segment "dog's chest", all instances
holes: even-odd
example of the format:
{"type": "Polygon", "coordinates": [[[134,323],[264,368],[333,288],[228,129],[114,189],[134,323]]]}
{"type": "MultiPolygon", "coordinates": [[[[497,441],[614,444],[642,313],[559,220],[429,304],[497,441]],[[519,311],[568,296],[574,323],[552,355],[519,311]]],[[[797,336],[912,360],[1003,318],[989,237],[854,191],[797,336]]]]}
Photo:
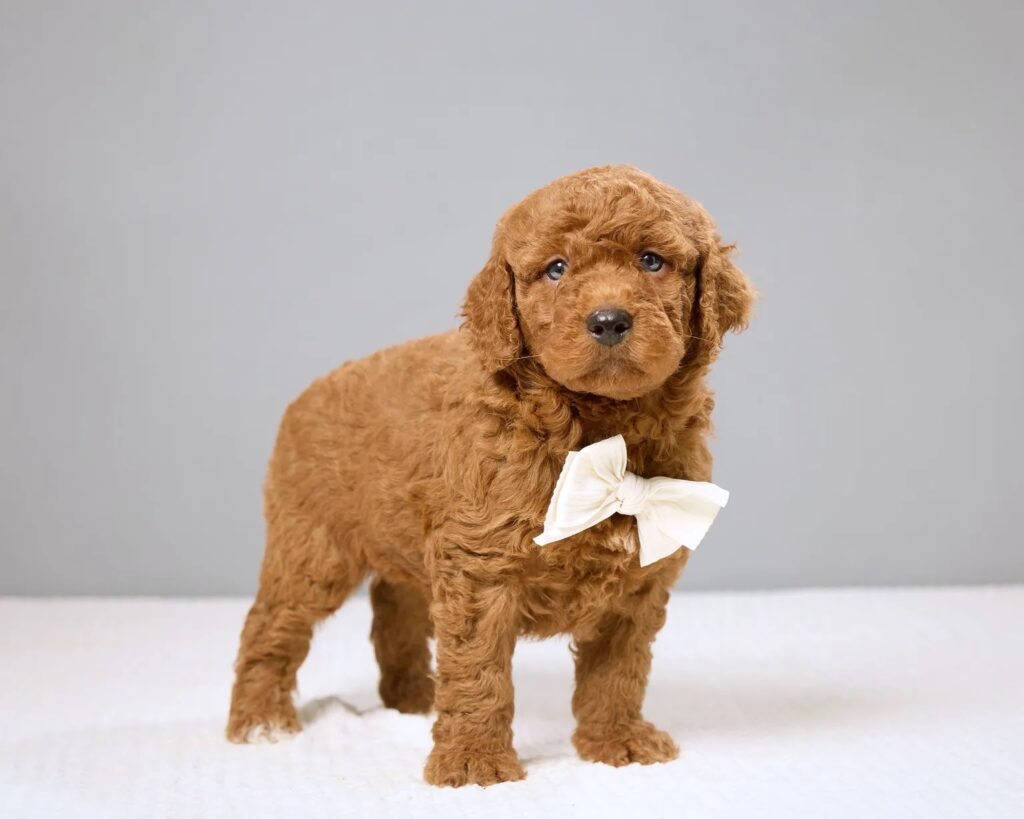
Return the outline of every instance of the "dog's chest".
{"type": "Polygon", "coordinates": [[[523,587],[524,632],[538,636],[547,636],[559,633],[585,633],[594,629],[605,615],[621,606],[623,600],[644,582],[646,573],[639,566],[635,519],[616,515],[602,523],[575,536],[535,549],[525,568],[523,587]]]}

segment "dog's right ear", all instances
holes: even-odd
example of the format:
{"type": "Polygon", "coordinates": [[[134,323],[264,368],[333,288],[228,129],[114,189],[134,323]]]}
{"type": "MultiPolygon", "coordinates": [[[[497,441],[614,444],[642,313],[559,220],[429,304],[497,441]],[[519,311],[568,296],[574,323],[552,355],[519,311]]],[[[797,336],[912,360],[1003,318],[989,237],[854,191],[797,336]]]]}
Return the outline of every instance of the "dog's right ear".
{"type": "Polygon", "coordinates": [[[697,341],[693,357],[694,362],[704,365],[710,364],[717,358],[725,333],[742,331],[748,323],[757,295],[755,288],[745,274],[729,258],[735,246],[723,244],[711,217],[701,208],[704,224],[703,246],[697,272],[697,307],[694,317],[696,329],[692,336],[697,341]]]}
{"type": "Polygon", "coordinates": [[[521,354],[522,341],[515,304],[514,275],[502,252],[500,237],[496,234],[489,260],[470,284],[462,307],[463,329],[469,333],[470,344],[486,370],[495,373],[505,368],[521,354]]]}

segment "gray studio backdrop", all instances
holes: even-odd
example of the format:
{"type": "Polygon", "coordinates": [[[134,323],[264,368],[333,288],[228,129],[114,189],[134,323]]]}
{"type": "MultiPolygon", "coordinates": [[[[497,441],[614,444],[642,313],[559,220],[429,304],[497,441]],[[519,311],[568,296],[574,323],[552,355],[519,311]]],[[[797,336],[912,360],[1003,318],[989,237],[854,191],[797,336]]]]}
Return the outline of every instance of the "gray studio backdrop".
{"type": "Polygon", "coordinates": [[[493,223],[505,207],[553,177],[593,164],[631,162],[691,193],[710,209],[765,297],[749,333],[731,338],[713,378],[719,395],[716,479],[734,494],[684,580],[692,588],[1023,581],[1021,311],[1023,6],[1020,2],[408,3],[3,2],[0,15],[0,593],[234,595],[253,591],[262,547],[260,483],[281,411],[310,380],[347,358],[452,326],[466,284],[485,259],[493,223]]]}

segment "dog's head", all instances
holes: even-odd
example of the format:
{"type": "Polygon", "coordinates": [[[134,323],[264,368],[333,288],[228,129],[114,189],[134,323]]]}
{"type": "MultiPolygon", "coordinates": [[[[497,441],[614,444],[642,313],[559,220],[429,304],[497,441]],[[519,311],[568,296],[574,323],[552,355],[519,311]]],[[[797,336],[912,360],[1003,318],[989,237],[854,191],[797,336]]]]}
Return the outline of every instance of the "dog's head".
{"type": "Polygon", "coordinates": [[[538,190],[503,215],[496,228],[490,260],[469,286],[463,310],[470,339],[486,369],[494,373],[528,357],[540,364],[550,377],[570,390],[620,400],[641,396],[658,388],[683,365],[704,367],[715,359],[724,333],[745,326],[755,294],[747,278],[728,258],[731,248],[722,245],[712,220],[700,205],[672,188],[629,166],[606,166],[568,175],[538,190]]]}

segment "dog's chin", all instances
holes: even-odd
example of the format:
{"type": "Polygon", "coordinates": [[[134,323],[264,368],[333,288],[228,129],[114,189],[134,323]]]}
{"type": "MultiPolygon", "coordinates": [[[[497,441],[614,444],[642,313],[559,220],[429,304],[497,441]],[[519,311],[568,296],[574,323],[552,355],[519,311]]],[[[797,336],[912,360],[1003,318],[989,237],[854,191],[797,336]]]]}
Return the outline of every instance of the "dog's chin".
{"type": "Polygon", "coordinates": [[[553,372],[548,368],[549,374],[571,392],[594,395],[618,401],[632,400],[653,392],[662,386],[678,366],[678,362],[665,359],[655,362],[650,366],[639,366],[624,358],[615,358],[604,361],[581,373],[565,373],[553,372]]]}

